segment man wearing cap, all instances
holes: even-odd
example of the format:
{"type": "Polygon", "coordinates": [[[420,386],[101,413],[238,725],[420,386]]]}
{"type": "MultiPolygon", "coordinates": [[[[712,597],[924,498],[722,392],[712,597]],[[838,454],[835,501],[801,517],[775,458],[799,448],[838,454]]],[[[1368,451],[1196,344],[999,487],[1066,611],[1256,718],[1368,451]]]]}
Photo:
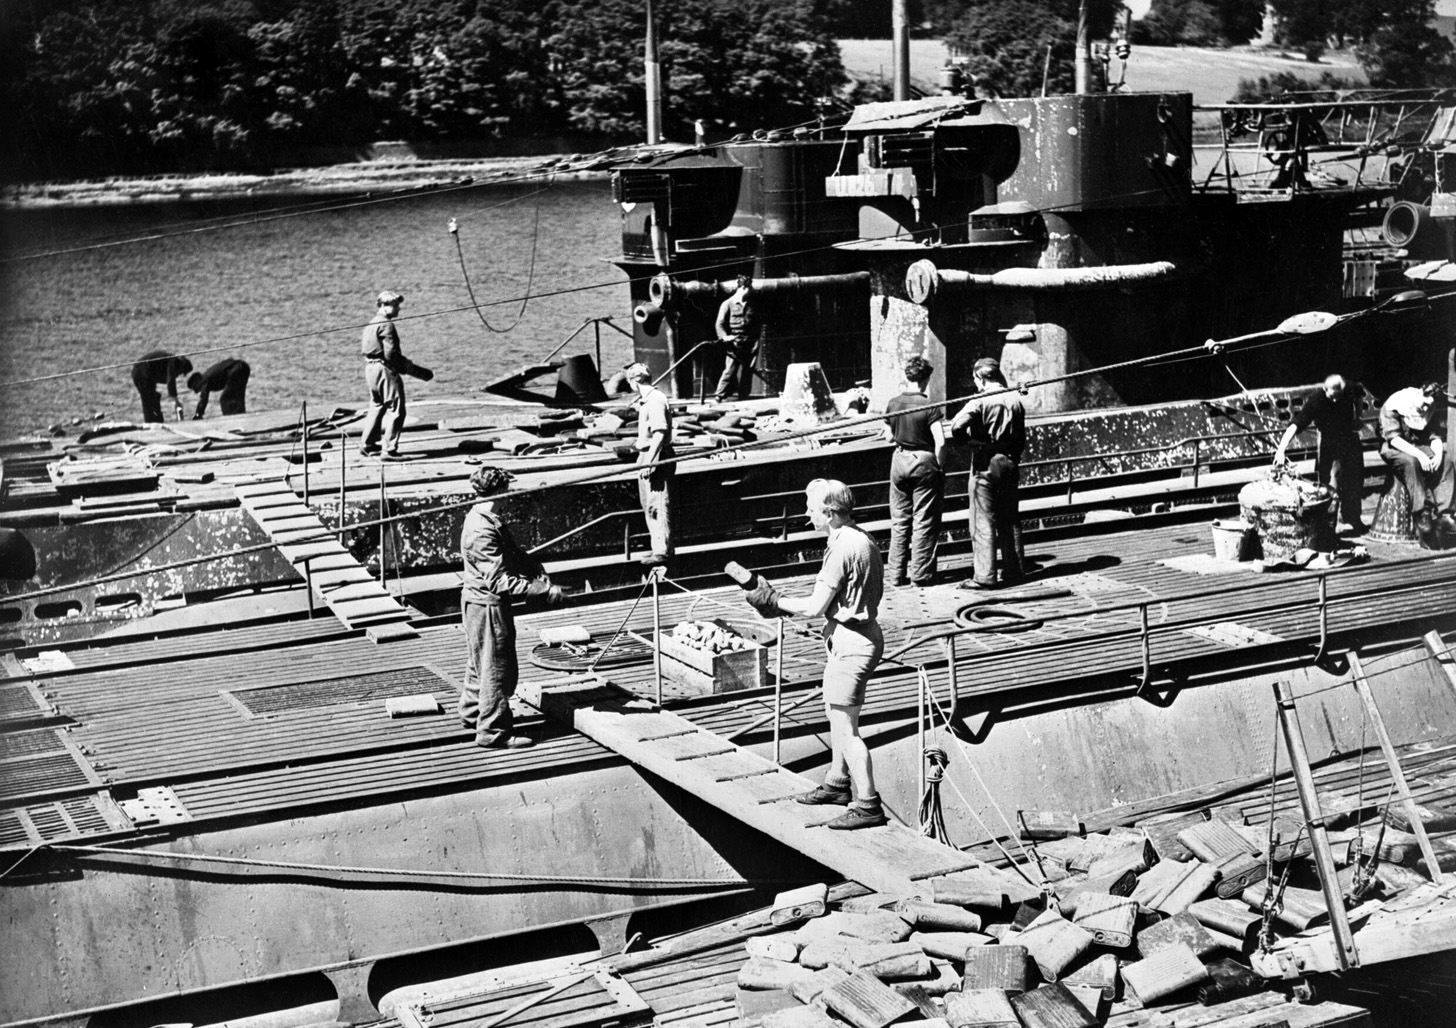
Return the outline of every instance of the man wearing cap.
{"type": "Polygon", "coordinates": [[[951,421],[952,436],[967,440],[973,448],[970,500],[973,546],[973,577],[968,584],[983,589],[1017,582],[1023,576],[1017,539],[1019,467],[1026,441],[1024,408],[1017,392],[1009,390],[996,358],[979,358],[973,367],[973,382],[977,392],[995,392],[995,396],[973,397],[951,421]],[[998,577],[997,554],[1000,558],[998,577]]]}
{"type": "Polygon", "coordinates": [[[666,396],[651,384],[649,369],[643,363],[635,363],[624,369],[625,378],[639,399],[638,435],[636,443],[640,500],[649,531],[652,553],[641,561],[645,566],[665,565],[673,554],[671,513],[672,489],[675,476],[675,464],[662,462],[673,459],[671,409],[666,396]]]}
{"type": "Polygon", "coordinates": [[[1326,376],[1320,391],[1307,398],[1280,439],[1274,457],[1275,465],[1284,464],[1286,450],[1296,435],[1313,425],[1318,431],[1319,439],[1316,465],[1317,481],[1334,490],[1339,502],[1339,519],[1358,535],[1366,530],[1361,515],[1364,475],[1363,453],[1360,442],[1359,398],[1339,373],[1326,376]]]}
{"type": "Polygon", "coordinates": [[[1453,476],[1453,466],[1440,431],[1431,423],[1436,402],[1443,392],[1437,383],[1431,382],[1419,387],[1408,387],[1391,394],[1379,410],[1378,423],[1382,441],[1380,456],[1401,478],[1410,499],[1420,544],[1427,549],[1441,549],[1443,534],[1456,534],[1456,480],[1453,476]]]}
{"type": "Polygon", "coordinates": [[[240,359],[227,358],[210,366],[203,372],[193,372],[188,379],[188,388],[200,394],[193,416],[193,420],[202,418],[212,392],[218,392],[220,409],[223,415],[245,414],[245,392],[250,373],[250,366],[240,359]]]}
{"type": "Polygon", "coordinates": [[[716,334],[725,351],[725,363],[715,391],[715,401],[724,403],[732,392],[738,399],[747,399],[751,393],[752,367],[757,348],[761,325],[750,275],[738,275],[735,292],[720,305],[715,324],[716,334]]]}
{"type": "Polygon", "coordinates": [[[193,366],[188,358],[173,355],[167,351],[158,349],[145,353],[133,366],[131,372],[132,381],[141,398],[144,423],[159,423],[164,421],[158,386],[165,385],[178,421],[183,418],[183,410],[178,396],[176,379],[191,374],[193,366]]]}
{"type": "Polygon", "coordinates": [[[415,365],[402,354],[397,329],[394,323],[404,300],[403,295],[386,289],[378,295],[376,314],[362,332],[361,352],[365,361],[365,375],[370,393],[371,403],[365,420],[360,453],[366,456],[381,456],[386,460],[402,459],[398,449],[400,434],[406,414],[405,395],[400,374],[408,374],[428,382],[434,375],[428,369],[415,365]]]}
{"type": "Polygon", "coordinates": [[[519,674],[513,609],[513,598],[536,598],[555,606],[563,601],[563,591],[551,583],[540,561],[518,546],[497,510],[493,496],[509,488],[511,476],[499,467],[481,466],[471,477],[472,490],[482,499],[467,512],[462,532],[462,616],[468,651],[466,678],[457,709],[461,724],[475,732],[475,745],[487,748],[523,748],[534,744],[532,739],[514,733],[510,700],[516,689],[519,674]]]}
{"type": "Polygon", "coordinates": [[[826,823],[830,829],[849,830],[879,826],[888,822],[874,780],[871,755],[860,734],[859,723],[869,679],[883,655],[884,639],[877,618],[883,594],[883,567],[878,544],[854,522],[854,493],[841,480],[815,479],[806,488],[806,512],[813,527],[827,536],[825,555],[811,594],[803,597],[781,597],[769,587],[751,601],[766,617],[777,613],[825,618],[823,632],[826,652],[821,685],[830,729],[831,761],[821,785],[796,799],[810,805],[848,804],[846,813],[826,823]]]}

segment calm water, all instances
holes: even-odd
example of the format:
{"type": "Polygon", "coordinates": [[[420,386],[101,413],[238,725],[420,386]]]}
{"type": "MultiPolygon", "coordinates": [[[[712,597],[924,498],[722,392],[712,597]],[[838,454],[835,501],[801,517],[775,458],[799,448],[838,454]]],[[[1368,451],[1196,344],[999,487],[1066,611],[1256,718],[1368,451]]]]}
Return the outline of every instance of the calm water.
{"type": "MultiPolygon", "coordinates": [[[[626,276],[604,261],[620,251],[620,217],[605,182],[561,184],[532,196],[535,186],[481,187],[380,202],[310,198],[308,208],[327,204],[331,210],[205,232],[221,220],[271,216],[288,202],[271,199],[40,210],[0,213],[7,257],[121,240],[132,242],[0,265],[5,333],[0,352],[0,433],[6,436],[96,412],[140,419],[140,406],[129,377],[130,362],[156,346],[189,355],[199,368],[225,356],[241,356],[253,366],[247,401],[250,410],[357,404],[365,397],[358,343],[359,327],[372,316],[377,291],[390,287],[407,295],[399,330],[406,355],[437,372],[433,383],[408,382],[410,399],[476,392],[483,383],[546,354],[586,319],[610,314],[630,329],[626,276]],[[515,300],[483,312],[499,328],[515,322],[535,248],[534,294],[559,293],[532,300],[514,332],[488,333],[473,310],[455,310],[471,303],[447,222],[457,218],[467,268],[477,301],[515,300]],[[12,383],[64,372],[67,377],[30,384],[12,383]]],[[[611,369],[630,357],[630,341],[604,328],[603,363],[611,369]]],[[[589,328],[564,353],[592,352],[589,328]]],[[[197,398],[182,388],[185,407],[197,398]]]]}

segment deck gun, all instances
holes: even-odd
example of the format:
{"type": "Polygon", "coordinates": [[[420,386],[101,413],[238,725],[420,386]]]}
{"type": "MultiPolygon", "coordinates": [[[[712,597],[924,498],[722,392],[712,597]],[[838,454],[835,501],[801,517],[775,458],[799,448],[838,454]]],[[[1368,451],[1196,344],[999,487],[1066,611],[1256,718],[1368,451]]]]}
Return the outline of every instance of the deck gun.
{"type": "Polygon", "coordinates": [[[761,574],[751,571],[735,561],[730,561],[724,567],[724,572],[745,591],[745,600],[765,618],[779,617],[783,613],[778,604],[778,595],[776,590],[761,574]]]}

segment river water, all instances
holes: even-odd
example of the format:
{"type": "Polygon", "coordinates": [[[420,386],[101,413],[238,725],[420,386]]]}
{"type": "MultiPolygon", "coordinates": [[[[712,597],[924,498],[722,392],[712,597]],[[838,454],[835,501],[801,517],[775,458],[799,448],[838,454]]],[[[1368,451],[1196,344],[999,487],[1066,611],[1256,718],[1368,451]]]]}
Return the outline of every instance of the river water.
{"type": "MultiPolygon", "coordinates": [[[[96,414],[140,420],[140,405],[128,373],[132,360],[152,347],[188,354],[199,369],[226,356],[244,357],[252,366],[248,410],[310,408],[366,401],[358,339],[380,289],[393,288],[407,297],[399,325],[404,353],[437,373],[432,383],[408,382],[409,398],[478,393],[483,383],[544,356],[588,319],[608,315],[630,330],[628,293],[624,273],[605,261],[620,251],[620,215],[605,181],[477,187],[395,197],[267,198],[20,210],[1,213],[4,338],[0,346],[0,437],[45,427],[96,414]],[[448,221],[457,219],[466,272],[485,318],[502,333],[488,331],[473,309],[448,221]],[[532,298],[518,319],[529,281],[532,298]]],[[[603,364],[612,369],[630,358],[630,341],[606,327],[602,330],[603,364]]],[[[563,353],[593,352],[595,334],[589,327],[563,353]]],[[[180,388],[189,416],[196,396],[180,388]]]]}

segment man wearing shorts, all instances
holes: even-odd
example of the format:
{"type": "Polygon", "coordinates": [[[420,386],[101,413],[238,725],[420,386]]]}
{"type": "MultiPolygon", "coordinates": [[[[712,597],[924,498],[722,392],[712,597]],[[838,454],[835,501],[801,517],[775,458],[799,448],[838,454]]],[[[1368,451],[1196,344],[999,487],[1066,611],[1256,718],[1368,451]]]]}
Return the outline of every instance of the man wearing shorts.
{"type": "Polygon", "coordinates": [[[806,597],[777,597],[778,609],[785,614],[825,617],[824,634],[827,656],[823,674],[823,690],[831,737],[831,763],[820,786],[797,799],[804,804],[850,804],[847,812],[826,824],[830,829],[849,830],[878,826],[888,822],[874,783],[871,756],[858,728],[868,680],[882,657],[885,642],[876,618],[883,593],[883,565],[878,545],[853,520],[854,496],[841,480],[816,479],[806,487],[806,508],[811,525],[828,536],[824,559],[812,593],[806,597]]]}

